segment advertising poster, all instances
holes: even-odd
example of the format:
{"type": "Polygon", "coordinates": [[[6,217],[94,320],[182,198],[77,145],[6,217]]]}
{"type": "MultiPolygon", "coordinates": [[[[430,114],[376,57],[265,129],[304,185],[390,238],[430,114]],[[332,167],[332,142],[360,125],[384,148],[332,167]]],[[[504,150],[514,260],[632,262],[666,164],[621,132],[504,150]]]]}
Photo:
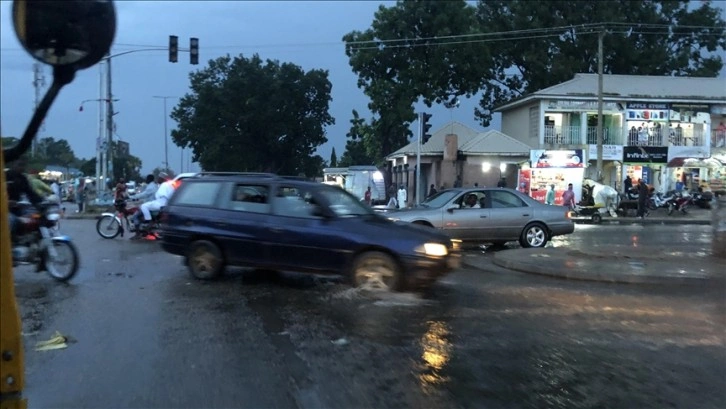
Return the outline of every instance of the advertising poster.
{"type": "Polygon", "coordinates": [[[581,149],[574,149],[572,150],[531,150],[530,155],[531,167],[539,169],[544,168],[584,168],[586,160],[584,159],[583,150],[581,149]]]}
{"type": "Polygon", "coordinates": [[[527,169],[520,169],[519,173],[518,182],[517,186],[519,191],[527,195],[530,195],[531,177],[531,170],[527,169]]]}
{"type": "Polygon", "coordinates": [[[562,205],[562,195],[567,188],[568,184],[572,183],[576,202],[580,201],[582,197],[582,183],[584,175],[584,169],[580,168],[546,168],[542,169],[531,169],[530,196],[536,200],[544,203],[547,191],[553,183],[555,186],[555,205],[562,205]]]}

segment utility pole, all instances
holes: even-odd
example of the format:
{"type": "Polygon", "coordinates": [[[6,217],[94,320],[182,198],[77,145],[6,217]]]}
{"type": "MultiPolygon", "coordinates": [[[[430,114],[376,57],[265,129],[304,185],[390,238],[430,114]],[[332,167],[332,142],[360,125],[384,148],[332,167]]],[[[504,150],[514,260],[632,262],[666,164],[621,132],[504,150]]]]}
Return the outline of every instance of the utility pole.
{"type": "MultiPolygon", "coordinates": [[[[153,96],[153,98],[161,99],[163,100],[164,118],[164,137],[165,159],[164,163],[167,171],[169,170],[168,151],[168,129],[167,122],[168,118],[167,109],[167,105],[166,100],[172,98],[179,98],[175,96],[153,96]]],[[[182,159],[183,157],[183,151],[182,153],[182,159]]]]}
{"type": "Polygon", "coordinates": [[[417,141],[417,155],[416,168],[415,181],[416,185],[415,190],[415,203],[417,206],[420,202],[420,184],[421,162],[421,150],[423,133],[423,113],[419,113],[418,124],[419,122],[419,129],[417,141]]]}
{"type": "MultiPolygon", "coordinates": [[[[33,70],[34,74],[33,85],[35,89],[35,96],[34,107],[36,111],[41,101],[42,88],[45,86],[45,78],[43,73],[43,69],[42,65],[38,62],[33,64],[33,70]]],[[[32,144],[31,153],[34,158],[37,154],[37,143],[38,139],[37,137],[33,139],[32,144]]],[[[43,129],[41,127],[41,132],[43,129]]]]}
{"type": "Polygon", "coordinates": [[[604,28],[602,28],[598,34],[598,105],[597,128],[597,160],[596,164],[597,172],[596,179],[599,183],[603,183],[603,40],[605,33],[604,28]]]}
{"type": "Polygon", "coordinates": [[[102,183],[101,162],[104,157],[102,150],[104,145],[103,141],[104,131],[104,102],[103,98],[104,92],[103,60],[99,65],[99,97],[98,101],[99,111],[99,126],[96,144],[96,169],[95,167],[96,190],[97,194],[102,191],[102,183]]]}

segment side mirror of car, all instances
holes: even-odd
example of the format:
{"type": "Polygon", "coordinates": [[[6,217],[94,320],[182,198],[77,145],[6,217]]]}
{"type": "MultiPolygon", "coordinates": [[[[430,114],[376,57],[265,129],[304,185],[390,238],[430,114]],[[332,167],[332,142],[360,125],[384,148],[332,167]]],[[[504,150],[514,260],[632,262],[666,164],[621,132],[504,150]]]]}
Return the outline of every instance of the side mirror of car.
{"type": "Polygon", "coordinates": [[[457,205],[450,205],[447,209],[447,211],[453,213],[453,211],[458,209],[461,208],[457,205]]]}
{"type": "Polygon", "coordinates": [[[319,217],[324,218],[326,219],[331,218],[330,213],[328,212],[322,207],[318,205],[314,205],[312,211],[312,215],[315,217],[319,217]]]}
{"type": "Polygon", "coordinates": [[[53,67],[53,82],[35,111],[20,141],[14,146],[3,149],[5,163],[18,159],[30,146],[50,108],[63,86],[72,82],[77,71],[91,67],[100,61],[109,51],[116,32],[116,13],[113,1],[107,0],[70,0],[58,1],[36,0],[14,0],[12,6],[12,16],[15,33],[19,41],[30,56],[53,67]]]}

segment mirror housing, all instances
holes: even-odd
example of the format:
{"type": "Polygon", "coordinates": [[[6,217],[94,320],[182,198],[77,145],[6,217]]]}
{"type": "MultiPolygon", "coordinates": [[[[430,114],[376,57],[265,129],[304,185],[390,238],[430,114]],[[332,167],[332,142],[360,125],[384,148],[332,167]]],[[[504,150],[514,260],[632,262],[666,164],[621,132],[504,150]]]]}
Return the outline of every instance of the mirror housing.
{"type": "Polygon", "coordinates": [[[457,205],[450,205],[447,209],[448,212],[453,212],[453,211],[458,209],[461,208],[457,205]]]}
{"type": "Polygon", "coordinates": [[[116,30],[116,12],[112,0],[14,0],[12,7],[12,13],[15,33],[25,50],[34,58],[44,63],[54,66],[67,66],[77,70],[88,68],[100,61],[108,52],[114,39],[116,30]]]}

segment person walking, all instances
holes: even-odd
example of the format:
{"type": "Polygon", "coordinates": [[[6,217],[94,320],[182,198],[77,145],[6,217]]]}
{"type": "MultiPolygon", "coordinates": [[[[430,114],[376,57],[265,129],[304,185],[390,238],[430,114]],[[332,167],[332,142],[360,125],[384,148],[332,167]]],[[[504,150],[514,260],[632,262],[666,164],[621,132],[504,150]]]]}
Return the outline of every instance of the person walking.
{"type": "Polygon", "coordinates": [[[397,196],[398,207],[400,208],[404,208],[406,207],[407,199],[407,192],[404,186],[405,185],[400,185],[400,187],[398,191],[397,196]]]}
{"type": "Polygon", "coordinates": [[[545,204],[550,205],[555,205],[555,185],[551,183],[550,188],[547,192],[545,202],[545,204]]]}
{"type": "Polygon", "coordinates": [[[364,195],[364,199],[365,203],[369,206],[371,205],[371,188],[369,185],[364,195]]]}
{"type": "Polygon", "coordinates": [[[574,184],[570,183],[568,185],[568,189],[564,192],[562,197],[563,201],[563,206],[567,207],[571,210],[573,210],[575,206],[575,194],[573,189],[573,185],[574,184]]]}
{"type": "Polygon", "coordinates": [[[641,219],[645,219],[643,218],[649,214],[646,209],[646,205],[648,198],[649,191],[647,184],[642,179],[638,179],[638,203],[637,216],[641,219]]]}

